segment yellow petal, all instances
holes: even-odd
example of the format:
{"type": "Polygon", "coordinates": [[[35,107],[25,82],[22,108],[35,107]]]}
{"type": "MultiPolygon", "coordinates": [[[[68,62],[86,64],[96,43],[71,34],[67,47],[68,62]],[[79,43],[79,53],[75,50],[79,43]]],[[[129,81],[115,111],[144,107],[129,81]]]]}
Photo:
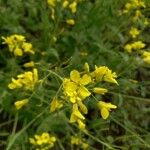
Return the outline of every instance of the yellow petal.
{"type": "Polygon", "coordinates": [[[64,91],[67,95],[68,96],[72,96],[76,93],[73,92],[75,92],[77,88],[77,84],[73,82],[66,82],[68,83],[64,84],[64,91]]]}
{"type": "Polygon", "coordinates": [[[88,111],[87,107],[83,104],[81,100],[80,99],[77,103],[79,106],[81,111],[85,114],[89,113],[88,112],[88,111]]]}
{"type": "Polygon", "coordinates": [[[83,119],[84,121],[85,118],[81,113],[79,110],[75,110],[77,111],[74,111],[74,115],[80,119],[83,119]]]}
{"type": "Polygon", "coordinates": [[[118,83],[115,78],[117,78],[117,76],[115,72],[111,73],[113,72],[110,70],[108,70],[104,77],[104,81],[117,84],[118,86],[118,83]]]}
{"type": "Polygon", "coordinates": [[[63,8],[66,8],[68,6],[69,2],[66,0],[63,2],[63,8]]]}
{"type": "Polygon", "coordinates": [[[78,120],[77,121],[80,129],[83,130],[85,129],[85,124],[82,122],[84,121],[78,120]]]}
{"type": "Polygon", "coordinates": [[[105,102],[101,101],[100,102],[99,100],[98,105],[100,109],[104,107],[108,109],[116,109],[117,107],[117,106],[110,103],[105,102]]]}
{"type": "Polygon", "coordinates": [[[50,112],[54,112],[55,110],[60,109],[63,105],[61,101],[56,98],[54,98],[51,103],[50,110],[50,112]]]}
{"type": "Polygon", "coordinates": [[[71,8],[72,13],[75,13],[77,9],[76,10],[77,5],[77,2],[76,1],[72,2],[69,6],[70,10],[71,8]]]}
{"type": "Polygon", "coordinates": [[[34,65],[35,65],[33,61],[31,61],[26,63],[23,65],[23,66],[27,68],[30,67],[34,67],[34,65]]]}
{"type": "Polygon", "coordinates": [[[81,143],[81,139],[75,136],[71,136],[71,144],[74,145],[72,144],[79,145],[81,143]]]}
{"type": "Polygon", "coordinates": [[[93,92],[99,94],[104,94],[109,91],[105,88],[93,88],[93,92]]]}
{"type": "Polygon", "coordinates": [[[118,108],[117,107],[117,106],[110,103],[107,103],[107,108],[114,109],[118,108]]]}
{"type": "Polygon", "coordinates": [[[71,71],[70,75],[70,79],[75,82],[78,83],[80,79],[80,73],[76,70],[72,70],[74,71],[71,71]]]}
{"type": "Polygon", "coordinates": [[[78,108],[77,104],[74,104],[73,107],[73,114],[80,119],[85,119],[85,118],[78,109],[78,108]]]}
{"type": "Polygon", "coordinates": [[[75,123],[77,121],[77,117],[75,116],[73,112],[72,112],[69,122],[71,123],[75,123]]]}
{"type": "Polygon", "coordinates": [[[75,20],[73,19],[68,19],[67,21],[66,19],[66,23],[69,25],[73,25],[72,26],[75,24],[75,20]]]}
{"type": "Polygon", "coordinates": [[[29,100],[27,99],[22,99],[24,100],[16,101],[14,104],[17,110],[18,109],[19,110],[20,109],[27,104],[29,100]]]}
{"type": "Polygon", "coordinates": [[[90,83],[91,81],[91,76],[90,76],[86,74],[84,75],[83,76],[80,81],[81,84],[86,85],[90,83]]]}
{"type": "Polygon", "coordinates": [[[109,115],[109,112],[105,107],[101,109],[101,115],[103,119],[107,119],[109,115]]]}
{"type": "Polygon", "coordinates": [[[14,55],[17,56],[22,56],[23,54],[22,50],[19,48],[15,48],[14,51],[14,55]]]}
{"type": "Polygon", "coordinates": [[[78,90],[78,93],[81,99],[85,99],[87,97],[91,95],[91,94],[88,90],[88,89],[83,86],[80,86],[78,90]]]}
{"type": "Polygon", "coordinates": [[[21,88],[22,86],[22,84],[19,79],[17,80],[16,81],[13,77],[12,79],[12,84],[11,82],[8,86],[9,89],[21,88]]]}

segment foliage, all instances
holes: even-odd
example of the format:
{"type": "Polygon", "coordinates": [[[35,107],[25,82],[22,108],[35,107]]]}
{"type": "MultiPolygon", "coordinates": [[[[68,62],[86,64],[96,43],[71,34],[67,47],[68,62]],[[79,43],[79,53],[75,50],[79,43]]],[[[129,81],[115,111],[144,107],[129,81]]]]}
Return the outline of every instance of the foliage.
{"type": "Polygon", "coordinates": [[[87,149],[91,150],[108,149],[138,150],[142,149],[146,150],[150,148],[149,107],[150,99],[150,54],[149,33],[150,24],[149,20],[150,14],[150,5],[147,0],[64,0],[0,0],[0,85],[0,112],[1,116],[0,123],[0,149],[13,150],[44,150],[48,149],[65,150],[87,149]]]}

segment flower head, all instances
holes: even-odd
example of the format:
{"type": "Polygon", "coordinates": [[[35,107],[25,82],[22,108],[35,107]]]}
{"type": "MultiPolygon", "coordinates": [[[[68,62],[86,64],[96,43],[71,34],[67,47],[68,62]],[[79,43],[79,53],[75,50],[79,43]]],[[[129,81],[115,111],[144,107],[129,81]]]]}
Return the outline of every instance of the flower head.
{"type": "Polygon", "coordinates": [[[116,73],[111,71],[108,67],[104,66],[98,67],[96,65],[95,70],[95,71],[91,73],[92,77],[94,77],[95,78],[97,82],[102,81],[113,83],[118,84],[115,78],[117,78],[117,77],[116,73]]]}
{"type": "Polygon", "coordinates": [[[117,107],[117,106],[110,103],[102,102],[104,101],[99,101],[98,104],[99,110],[100,108],[101,115],[103,119],[107,119],[109,115],[109,113],[111,110],[112,109],[116,109],[117,107]]]}
{"type": "Polygon", "coordinates": [[[148,51],[144,51],[142,55],[143,59],[144,62],[148,64],[150,64],[150,52],[148,51]]]}
{"type": "Polygon", "coordinates": [[[36,64],[32,61],[28,62],[23,65],[25,68],[31,67],[34,67],[35,65],[36,64]]]}
{"type": "Polygon", "coordinates": [[[84,139],[82,139],[76,136],[71,136],[71,144],[74,145],[78,145],[79,146],[80,145],[83,150],[85,150],[89,148],[89,144],[84,142],[84,139]]]}
{"type": "Polygon", "coordinates": [[[38,72],[36,68],[34,68],[32,72],[30,71],[26,72],[22,74],[20,74],[16,77],[19,79],[16,79],[12,78],[12,82],[7,86],[11,89],[22,88],[22,87],[26,89],[27,90],[33,90],[36,83],[39,82],[38,77],[38,72]]]}
{"type": "Polygon", "coordinates": [[[63,84],[64,94],[68,96],[69,97],[71,102],[74,103],[78,100],[82,100],[89,96],[90,96],[91,93],[88,90],[85,86],[86,85],[90,83],[91,82],[91,78],[90,76],[86,74],[81,77],[80,78],[80,73],[76,70],[72,70],[74,71],[71,71],[70,75],[70,79],[66,79],[66,78],[64,79],[63,84]]]}
{"type": "Polygon", "coordinates": [[[85,125],[83,121],[84,119],[85,121],[85,118],[81,113],[78,108],[78,105],[77,104],[73,104],[72,113],[70,119],[70,123],[73,123],[77,122],[79,126],[80,129],[85,129],[85,125]]]}
{"type": "Polygon", "coordinates": [[[70,8],[72,13],[76,13],[77,9],[77,2],[76,1],[72,2],[69,6],[69,8],[70,8]]]}
{"type": "Polygon", "coordinates": [[[65,22],[69,25],[73,25],[72,26],[75,24],[75,20],[73,19],[69,19],[65,22]]]}
{"type": "Polygon", "coordinates": [[[56,142],[56,138],[48,133],[46,132],[45,132],[40,135],[34,135],[34,138],[29,138],[29,142],[33,145],[34,145],[35,148],[38,148],[47,149],[45,148],[49,149],[53,147],[54,147],[54,143],[56,142]]]}
{"type": "Polygon", "coordinates": [[[24,53],[34,54],[35,53],[32,47],[32,44],[27,42],[26,41],[25,37],[23,35],[19,35],[15,34],[7,37],[2,37],[3,41],[4,40],[3,44],[7,44],[9,48],[9,50],[11,53],[12,51],[14,55],[17,56],[23,56],[24,53]]]}
{"type": "Polygon", "coordinates": [[[51,103],[50,108],[50,112],[54,112],[55,110],[60,109],[63,105],[61,101],[56,98],[54,98],[51,103]]]}
{"type": "Polygon", "coordinates": [[[130,31],[129,30],[129,34],[133,37],[131,38],[136,38],[140,33],[140,32],[137,28],[133,27],[132,27],[130,31]]]}
{"type": "Polygon", "coordinates": [[[109,91],[105,88],[95,87],[94,89],[93,87],[93,92],[98,94],[102,94],[103,95],[109,91]]]}
{"type": "Polygon", "coordinates": [[[14,104],[17,110],[21,109],[22,107],[28,104],[29,100],[28,99],[24,99],[22,100],[16,101],[14,104]]]}

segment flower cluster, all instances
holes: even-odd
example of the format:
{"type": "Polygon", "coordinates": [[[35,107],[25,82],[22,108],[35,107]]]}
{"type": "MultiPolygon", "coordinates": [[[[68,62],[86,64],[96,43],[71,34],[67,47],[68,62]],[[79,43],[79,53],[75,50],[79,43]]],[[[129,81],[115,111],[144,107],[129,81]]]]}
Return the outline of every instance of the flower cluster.
{"type": "Polygon", "coordinates": [[[33,70],[34,71],[29,71],[22,73],[24,74],[19,74],[17,77],[17,79],[12,78],[12,82],[8,85],[9,89],[24,88],[26,90],[30,90],[31,92],[34,88],[35,84],[39,81],[38,78],[38,71],[35,67],[33,70]]]}
{"type": "Polygon", "coordinates": [[[16,56],[23,56],[24,53],[34,54],[35,53],[34,51],[31,43],[26,42],[26,38],[22,35],[19,35],[15,34],[7,37],[2,37],[3,41],[4,40],[3,44],[7,44],[9,48],[10,53],[11,52],[16,56]]]}
{"type": "Polygon", "coordinates": [[[129,53],[130,53],[134,50],[137,51],[143,49],[145,47],[145,43],[144,43],[141,41],[135,41],[135,42],[128,44],[125,45],[124,49],[129,53]]]}
{"type": "Polygon", "coordinates": [[[143,25],[145,29],[149,24],[148,19],[148,17],[147,19],[142,11],[143,10],[146,8],[146,5],[144,1],[140,0],[130,0],[130,2],[126,3],[125,8],[123,11],[123,13],[131,13],[132,18],[133,22],[130,30],[129,31],[129,35],[131,36],[132,42],[128,42],[124,47],[125,51],[128,51],[126,52],[130,53],[134,51],[139,52],[137,53],[142,54],[143,61],[146,63],[149,63],[150,55],[149,57],[150,52],[149,51],[145,51],[144,49],[146,46],[146,45],[140,38],[140,34],[142,33],[143,27],[143,25]],[[140,22],[142,23],[139,23],[140,22]]]}
{"type": "MultiPolygon", "coordinates": [[[[16,89],[20,89],[21,88],[27,91],[33,91],[34,87],[35,87],[36,83],[40,81],[38,78],[38,72],[37,68],[34,68],[35,64],[34,61],[29,61],[24,64],[23,67],[28,68],[32,67],[33,69],[31,71],[27,71],[21,74],[17,75],[16,79],[14,78],[11,79],[11,83],[8,84],[8,88],[12,90],[16,89]]],[[[26,38],[22,35],[14,34],[7,37],[2,37],[3,41],[4,40],[3,44],[7,44],[9,48],[9,50],[11,53],[12,51],[15,56],[23,56],[24,53],[35,54],[35,52],[32,47],[32,44],[27,42],[26,43],[26,38]]],[[[20,109],[24,106],[28,104],[29,100],[30,99],[24,98],[26,99],[22,99],[15,102],[14,104],[16,108],[16,109],[20,109]]]]}
{"type": "Polygon", "coordinates": [[[126,3],[125,8],[123,11],[123,13],[128,13],[132,10],[143,8],[147,7],[146,6],[144,2],[145,1],[139,0],[130,0],[130,2],[126,3]]]}
{"type": "Polygon", "coordinates": [[[150,64],[150,51],[144,51],[142,54],[143,60],[145,63],[150,64]]]}
{"type": "Polygon", "coordinates": [[[85,142],[85,140],[80,138],[77,136],[71,136],[71,144],[74,145],[79,146],[84,150],[88,149],[89,148],[89,144],[85,142]]]}
{"type": "MultiPolygon", "coordinates": [[[[77,123],[80,129],[85,129],[85,117],[84,115],[88,113],[88,109],[84,103],[86,99],[92,95],[92,93],[99,94],[103,95],[109,91],[105,88],[101,87],[96,87],[97,83],[104,82],[105,82],[117,84],[119,83],[116,80],[117,76],[116,73],[111,71],[108,67],[104,66],[99,67],[95,66],[95,70],[91,72],[90,71],[89,66],[86,62],[85,64],[85,71],[80,73],[80,72],[76,70],[72,70],[70,73],[70,77],[68,78],[64,78],[63,81],[63,93],[65,97],[65,101],[66,99],[72,106],[72,112],[70,118],[70,123],[77,123]],[[88,87],[93,87],[92,89],[88,87]]],[[[101,115],[103,119],[107,119],[109,115],[109,112],[111,108],[115,110],[116,106],[109,103],[101,102],[103,101],[98,101],[97,103],[98,107],[101,111],[101,115]]],[[[55,99],[52,101],[51,106],[51,110],[54,110],[59,107],[62,106],[60,102],[57,99],[57,103],[55,99]],[[55,104],[54,101],[54,100],[55,100],[55,104]]]]}
{"type": "MultiPolygon", "coordinates": [[[[48,6],[50,7],[51,13],[51,17],[54,21],[56,17],[56,10],[55,10],[58,5],[60,6],[62,11],[69,11],[69,15],[71,13],[72,15],[76,13],[77,9],[77,6],[79,2],[78,0],[71,1],[69,0],[47,0],[48,6]]],[[[73,16],[72,18],[68,17],[69,18],[65,19],[67,24],[72,25],[76,24],[75,23],[75,19],[74,21],[73,16]]]]}
{"type": "MultiPolygon", "coordinates": [[[[24,74],[19,74],[17,77],[17,79],[12,78],[12,82],[8,85],[8,88],[13,90],[14,89],[22,88],[29,91],[33,91],[34,87],[35,87],[36,83],[40,81],[38,78],[38,71],[35,67],[33,70],[34,71],[29,71],[22,73],[24,74]]],[[[16,101],[14,104],[17,110],[21,109],[24,106],[28,104],[29,100],[29,99],[26,98],[26,99],[16,101]]]]}
{"type": "Polygon", "coordinates": [[[33,138],[29,138],[29,142],[37,149],[35,150],[48,150],[52,148],[53,146],[54,148],[54,142],[55,144],[56,140],[55,136],[53,136],[46,132],[45,132],[40,135],[34,135],[34,137],[33,138]]]}

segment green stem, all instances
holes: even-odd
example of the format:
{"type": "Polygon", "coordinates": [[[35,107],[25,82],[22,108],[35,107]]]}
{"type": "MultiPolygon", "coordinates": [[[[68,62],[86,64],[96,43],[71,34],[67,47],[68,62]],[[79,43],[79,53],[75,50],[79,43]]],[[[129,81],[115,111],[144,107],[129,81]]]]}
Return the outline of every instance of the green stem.
{"type": "Polygon", "coordinates": [[[32,120],[23,128],[12,137],[11,136],[11,140],[10,140],[6,149],[7,150],[11,150],[12,147],[17,138],[26,130],[37,120],[40,116],[42,116],[45,111],[46,110],[48,109],[45,109],[44,111],[39,114],[32,120]]]}
{"type": "Polygon", "coordinates": [[[129,96],[124,94],[113,92],[107,92],[114,95],[118,95],[119,94],[124,97],[131,99],[144,101],[150,103],[150,99],[137,97],[133,96],[129,96]]]}

